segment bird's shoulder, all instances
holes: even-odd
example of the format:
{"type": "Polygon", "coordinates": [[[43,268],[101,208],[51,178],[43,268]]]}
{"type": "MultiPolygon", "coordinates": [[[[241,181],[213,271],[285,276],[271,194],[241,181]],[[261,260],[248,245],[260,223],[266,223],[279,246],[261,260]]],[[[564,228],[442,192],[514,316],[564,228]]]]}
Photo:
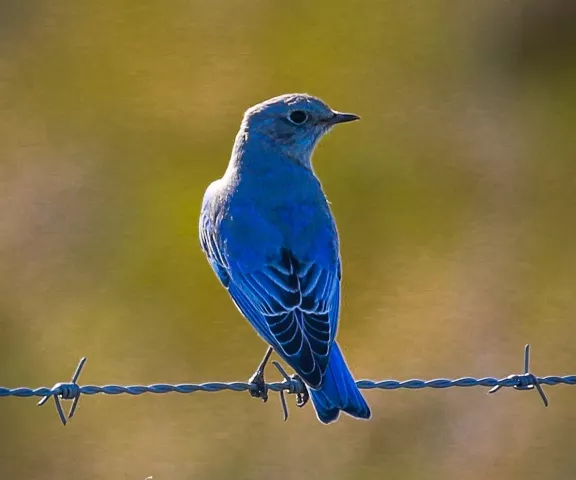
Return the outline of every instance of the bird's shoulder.
{"type": "Polygon", "coordinates": [[[228,191],[231,187],[224,181],[223,177],[212,182],[207,188],[203,196],[201,212],[202,215],[216,215],[226,208],[229,195],[228,191]]]}

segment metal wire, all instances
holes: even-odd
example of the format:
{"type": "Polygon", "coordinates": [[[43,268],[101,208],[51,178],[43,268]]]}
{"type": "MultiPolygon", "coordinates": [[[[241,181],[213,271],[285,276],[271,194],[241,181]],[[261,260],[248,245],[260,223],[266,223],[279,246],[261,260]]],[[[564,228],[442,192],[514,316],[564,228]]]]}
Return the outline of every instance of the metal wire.
{"type": "MultiPolygon", "coordinates": [[[[39,396],[44,397],[38,402],[39,406],[43,405],[52,397],[63,425],[74,415],[81,395],[93,395],[97,394],[116,395],[125,394],[137,396],[146,393],[163,394],[175,392],[185,394],[197,392],[218,392],[228,390],[237,392],[254,391],[255,387],[254,383],[238,382],[212,382],[197,384],[162,384],[121,386],[112,384],[101,386],[90,385],[78,386],[77,381],[87,359],[82,357],[77,367],[71,381],[58,383],[51,388],[43,387],[33,389],[25,387],[11,388],[0,387],[0,397],[30,397],[39,396]],[[60,399],[73,400],[68,416],[63,412],[60,399]]],[[[413,379],[401,381],[395,380],[360,380],[355,383],[361,389],[377,389],[386,390],[409,389],[413,390],[427,388],[442,389],[454,387],[492,387],[488,393],[494,393],[502,388],[511,387],[517,390],[527,390],[536,389],[546,407],[548,402],[541,385],[553,386],[562,384],[567,385],[576,385],[576,375],[538,377],[530,372],[530,346],[526,344],[524,354],[524,373],[510,375],[504,378],[486,377],[479,378],[465,377],[454,379],[440,378],[429,380],[413,379]]],[[[281,382],[266,383],[265,389],[280,393],[285,420],[288,416],[283,391],[301,396],[306,393],[306,387],[298,376],[290,376],[275,362],[273,363],[285,379],[281,382]]]]}

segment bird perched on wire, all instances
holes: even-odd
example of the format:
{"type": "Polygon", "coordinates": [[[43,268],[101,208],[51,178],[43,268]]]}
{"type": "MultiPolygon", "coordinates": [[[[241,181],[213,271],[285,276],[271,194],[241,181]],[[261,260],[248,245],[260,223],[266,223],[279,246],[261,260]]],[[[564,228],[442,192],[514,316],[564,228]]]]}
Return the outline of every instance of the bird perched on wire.
{"type": "MultiPolygon", "coordinates": [[[[318,98],[304,94],[286,94],[257,104],[246,111],[234,144],[229,164],[223,177],[210,185],[204,196],[199,224],[201,244],[211,266],[241,312],[272,349],[291,366],[308,387],[319,420],[326,424],[337,419],[341,410],[356,418],[369,419],[371,412],[355,383],[336,340],[340,302],[341,266],[337,228],[319,180],[312,169],[311,156],[318,141],[337,124],[360,119],[357,115],[334,111],[318,98]]],[[[265,387],[263,372],[271,349],[250,381],[265,387]]]]}

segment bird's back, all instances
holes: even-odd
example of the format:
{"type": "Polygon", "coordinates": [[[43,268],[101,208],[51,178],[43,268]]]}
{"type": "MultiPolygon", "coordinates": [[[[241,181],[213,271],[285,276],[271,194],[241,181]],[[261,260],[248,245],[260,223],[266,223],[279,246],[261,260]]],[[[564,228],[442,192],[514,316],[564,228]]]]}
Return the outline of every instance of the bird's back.
{"type": "Polygon", "coordinates": [[[207,189],[204,200],[200,227],[215,238],[232,258],[240,258],[247,262],[258,262],[281,248],[289,249],[299,258],[306,260],[312,255],[318,257],[318,261],[336,261],[338,256],[338,239],[335,224],[319,181],[311,171],[299,166],[279,167],[267,169],[263,168],[256,171],[230,171],[221,179],[215,182],[207,189]]]}

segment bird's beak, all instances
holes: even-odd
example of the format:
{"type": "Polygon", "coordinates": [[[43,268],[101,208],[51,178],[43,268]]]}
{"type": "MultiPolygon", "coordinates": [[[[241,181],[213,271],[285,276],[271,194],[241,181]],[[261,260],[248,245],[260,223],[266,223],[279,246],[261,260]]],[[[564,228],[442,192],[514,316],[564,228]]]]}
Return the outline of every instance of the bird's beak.
{"type": "Polygon", "coordinates": [[[334,111],[333,116],[327,119],[327,124],[331,125],[348,122],[359,120],[361,117],[355,114],[349,113],[344,113],[334,111]]]}

